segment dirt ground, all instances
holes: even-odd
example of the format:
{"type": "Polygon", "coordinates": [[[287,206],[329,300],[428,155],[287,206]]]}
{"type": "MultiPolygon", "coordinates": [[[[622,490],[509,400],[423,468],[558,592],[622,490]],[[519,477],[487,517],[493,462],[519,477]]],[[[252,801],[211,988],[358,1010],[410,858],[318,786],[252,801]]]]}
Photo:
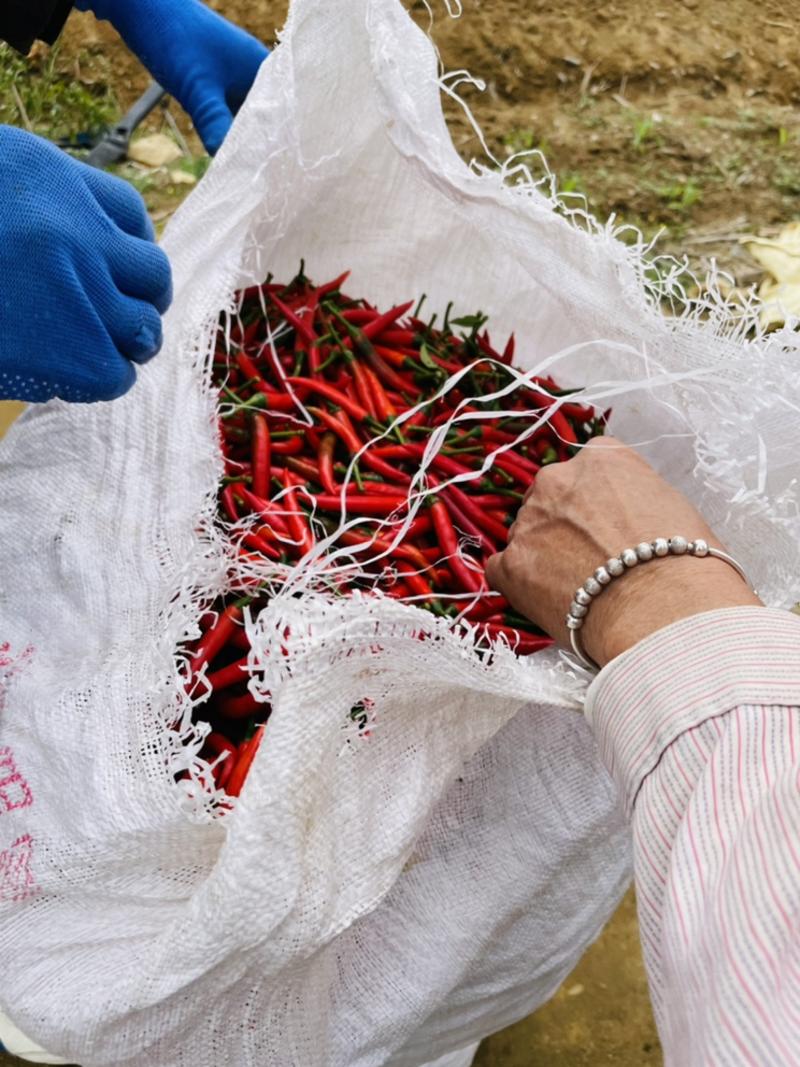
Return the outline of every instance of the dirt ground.
{"type": "MultiPolygon", "coordinates": [[[[484,131],[490,151],[500,160],[515,151],[541,150],[568,198],[585,196],[591,209],[603,219],[612,214],[652,236],[663,229],[662,248],[687,256],[701,277],[713,256],[745,286],[759,279],[760,270],[738,241],[743,234],[770,234],[796,214],[800,183],[800,37],[783,0],[582,0],[464,0],[461,19],[449,18],[444,0],[429,0],[434,13],[433,32],[446,70],[465,68],[486,82],[485,92],[467,87],[462,94],[484,131]]],[[[62,64],[71,74],[76,68],[97,90],[109,81],[122,106],[130,103],[148,81],[137,61],[120,47],[109,27],[77,14],[68,29],[62,64]]],[[[269,42],[284,20],[288,0],[213,0],[217,8],[269,42]]],[[[186,191],[152,177],[143,189],[157,215],[165,218],[186,191]]],[[[465,156],[481,155],[481,147],[460,107],[448,107],[455,142],[465,156]]],[[[430,22],[423,0],[412,0],[411,12],[426,27],[430,22]]],[[[173,105],[185,133],[190,128],[173,105]]]]}
{"type": "MultiPolygon", "coordinates": [[[[713,256],[744,286],[758,281],[761,272],[739,242],[742,234],[771,234],[797,216],[800,190],[800,35],[787,5],[776,0],[540,0],[464,0],[462,18],[450,20],[442,0],[430,0],[436,17],[432,31],[447,69],[466,68],[487,82],[484,93],[468,88],[463,95],[484,130],[490,150],[499,160],[516,151],[540,149],[567,196],[585,196],[592,210],[603,219],[612,213],[651,235],[663,228],[663,248],[686,256],[701,275],[713,256]]],[[[661,1062],[638,945],[632,894],[553,1001],[527,1020],[485,1041],[477,1058],[478,1067],[578,1067],[613,1063],[622,1067],[647,1067],[661,1062]]],[[[105,25],[97,25],[91,16],[73,15],[55,65],[62,78],[79,78],[90,94],[114,93],[121,108],[128,105],[146,85],[148,77],[105,25]]],[[[217,8],[269,42],[285,17],[286,0],[215,0],[217,8]]],[[[168,175],[126,171],[143,192],[158,222],[165,221],[187,190],[168,175]]],[[[454,141],[467,158],[482,150],[460,108],[448,107],[454,141]]],[[[201,154],[188,122],[173,104],[171,109],[192,153],[201,154]]],[[[14,102],[0,98],[0,121],[13,121],[14,102]]],[[[425,4],[415,1],[412,14],[427,26],[425,4]]],[[[45,61],[41,52],[31,65],[33,76],[45,61]]],[[[149,125],[165,123],[159,115],[149,125]]]]}

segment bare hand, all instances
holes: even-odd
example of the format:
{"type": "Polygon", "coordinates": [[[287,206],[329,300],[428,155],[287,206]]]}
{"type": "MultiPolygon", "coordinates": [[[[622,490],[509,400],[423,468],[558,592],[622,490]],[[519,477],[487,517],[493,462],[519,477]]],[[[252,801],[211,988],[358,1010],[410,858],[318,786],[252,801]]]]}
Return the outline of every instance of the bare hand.
{"type": "MultiPolygon", "coordinates": [[[[695,508],[632,450],[613,438],[596,438],[569,462],[547,466],[538,474],[510,531],[508,548],[488,561],[487,580],[521,612],[565,645],[569,642],[565,619],[575,592],[599,565],[628,547],[660,537],[681,535],[689,539],[703,538],[713,547],[724,548],[695,508]]],[[[758,598],[727,563],[708,557],[671,556],[637,566],[610,584],[592,605],[581,633],[584,650],[601,666],[651,633],[684,617],[719,608],[761,604],[758,598]]]]}

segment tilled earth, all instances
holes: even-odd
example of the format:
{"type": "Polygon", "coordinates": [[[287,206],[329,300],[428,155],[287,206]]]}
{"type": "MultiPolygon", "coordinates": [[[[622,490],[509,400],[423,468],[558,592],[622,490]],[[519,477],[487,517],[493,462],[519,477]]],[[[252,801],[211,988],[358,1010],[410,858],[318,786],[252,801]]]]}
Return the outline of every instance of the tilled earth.
{"type": "MultiPolygon", "coordinates": [[[[759,270],[738,241],[743,234],[769,233],[796,216],[800,191],[800,37],[784,0],[583,0],[463,0],[463,16],[450,19],[443,0],[429,0],[435,16],[432,31],[447,70],[465,68],[486,82],[485,92],[467,87],[462,94],[484,131],[490,150],[500,160],[514,151],[540,149],[566,194],[586,197],[592,210],[603,219],[612,214],[652,235],[664,229],[663,249],[687,254],[700,275],[714,256],[746,286],[759,278],[759,270]]],[[[97,83],[109,80],[122,105],[127,106],[147,83],[147,75],[119,43],[109,26],[76,14],[68,30],[60,62],[71,72],[78,57],[82,76],[97,83]]],[[[286,17],[287,0],[214,0],[212,5],[270,43],[286,17]]],[[[481,147],[460,107],[447,105],[456,147],[467,157],[481,154],[481,147]]],[[[165,190],[156,184],[148,192],[156,211],[168,211],[187,190],[165,190]]],[[[423,0],[410,0],[411,11],[422,25],[430,24],[423,0]]]]}

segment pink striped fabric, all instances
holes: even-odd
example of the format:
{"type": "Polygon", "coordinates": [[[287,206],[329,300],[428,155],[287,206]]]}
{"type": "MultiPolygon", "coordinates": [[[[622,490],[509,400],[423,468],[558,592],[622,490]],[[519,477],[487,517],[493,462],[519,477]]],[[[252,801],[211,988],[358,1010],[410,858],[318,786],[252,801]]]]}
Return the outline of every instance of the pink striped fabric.
{"type": "Polygon", "coordinates": [[[741,608],[703,614],[665,628],[606,666],[590,688],[586,709],[606,762],[616,780],[632,818],[641,938],[667,1067],[800,1066],[800,616],[765,608],[741,608]]]}

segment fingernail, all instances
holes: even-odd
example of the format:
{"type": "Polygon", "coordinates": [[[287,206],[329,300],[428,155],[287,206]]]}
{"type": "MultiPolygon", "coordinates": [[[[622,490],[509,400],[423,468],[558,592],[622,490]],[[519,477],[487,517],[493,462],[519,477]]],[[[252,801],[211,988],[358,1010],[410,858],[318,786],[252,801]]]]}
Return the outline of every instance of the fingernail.
{"type": "Polygon", "coordinates": [[[161,347],[163,342],[163,334],[160,323],[155,330],[151,325],[144,323],[140,326],[136,336],[137,348],[141,353],[143,358],[149,358],[157,354],[161,347]]]}

